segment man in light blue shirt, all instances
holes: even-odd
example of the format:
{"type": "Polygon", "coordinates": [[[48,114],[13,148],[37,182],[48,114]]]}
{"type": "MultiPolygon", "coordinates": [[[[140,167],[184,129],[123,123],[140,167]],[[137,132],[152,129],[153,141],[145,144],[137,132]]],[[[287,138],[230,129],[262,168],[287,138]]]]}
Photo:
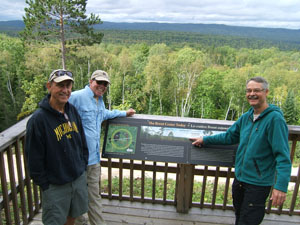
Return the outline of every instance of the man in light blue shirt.
{"type": "MultiPolygon", "coordinates": [[[[105,71],[97,70],[93,72],[88,85],[83,89],[73,92],[72,93],[69,102],[75,106],[81,117],[88,146],[89,154],[87,173],[89,208],[88,214],[90,223],[92,225],[99,225],[106,224],[102,216],[102,208],[100,190],[100,178],[101,174],[100,161],[100,146],[101,124],[104,120],[120,117],[133,116],[136,110],[130,109],[126,111],[112,110],[106,110],[103,100],[103,96],[107,89],[110,82],[108,74],[105,71]]],[[[82,217],[76,221],[76,224],[84,224],[86,220],[82,217]]]]}

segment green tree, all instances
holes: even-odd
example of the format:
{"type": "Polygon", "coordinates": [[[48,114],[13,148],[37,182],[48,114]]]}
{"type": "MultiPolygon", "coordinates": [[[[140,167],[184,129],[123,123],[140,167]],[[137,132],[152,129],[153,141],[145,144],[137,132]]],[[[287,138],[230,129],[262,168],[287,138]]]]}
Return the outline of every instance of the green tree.
{"type": "Polygon", "coordinates": [[[0,106],[0,132],[13,124],[17,122],[17,115],[21,109],[24,98],[24,92],[20,88],[21,85],[24,79],[24,64],[25,60],[24,55],[24,48],[22,43],[19,39],[15,38],[8,37],[4,35],[0,35],[0,106]]]}
{"type": "Polygon", "coordinates": [[[294,91],[293,90],[289,90],[288,93],[288,95],[285,102],[284,101],[283,108],[284,116],[286,120],[287,124],[291,125],[295,125],[298,119],[297,111],[295,101],[294,91]]]}
{"type": "Polygon", "coordinates": [[[66,45],[71,43],[75,46],[80,45],[91,45],[95,43],[101,43],[103,35],[102,33],[95,33],[92,25],[102,23],[99,17],[91,13],[90,17],[85,16],[87,0],[25,0],[29,7],[25,9],[25,15],[23,18],[25,24],[25,28],[21,35],[25,41],[30,42],[34,41],[41,42],[45,42],[59,40],[61,44],[61,50],[62,68],[66,69],[66,54],[67,50],[66,45]]]}
{"type": "Polygon", "coordinates": [[[205,70],[201,76],[197,80],[197,84],[193,91],[194,99],[195,99],[192,103],[191,112],[190,114],[194,117],[204,118],[211,119],[224,119],[224,108],[226,108],[228,102],[224,93],[223,87],[224,85],[224,77],[229,75],[227,70],[223,67],[220,68],[216,67],[214,68],[209,68],[205,70]]]}
{"type": "Polygon", "coordinates": [[[22,88],[24,91],[26,95],[31,96],[27,98],[26,98],[22,108],[22,112],[18,115],[18,119],[28,115],[33,112],[37,108],[38,104],[39,101],[40,103],[41,98],[47,94],[46,86],[45,85],[48,79],[42,74],[40,75],[36,75],[33,82],[24,81],[22,88]],[[42,82],[44,85],[41,85],[42,82]]]}
{"type": "Polygon", "coordinates": [[[192,94],[192,90],[195,88],[197,79],[202,73],[205,69],[206,65],[206,55],[201,52],[188,47],[184,47],[173,55],[170,60],[170,64],[176,76],[175,81],[176,86],[174,90],[174,99],[176,110],[176,116],[180,115],[181,117],[188,116],[192,102],[194,101],[192,94]]]}
{"type": "Polygon", "coordinates": [[[149,105],[148,114],[158,114],[163,115],[163,108],[168,108],[167,104],[173,100],[170,97],[170,91],[173,91],[169,88],[172,87],[174,82],[172,77],[170,71],[168,60],[168,53],[169,51],[166,45],[162,44],[155,44],[150,50],[148,61],[144,71],[146,76],[145,92],[149,95],[149,105]],[[155,106],[154,101],[156,97],[158,100],[158,106],[155,106]]]}

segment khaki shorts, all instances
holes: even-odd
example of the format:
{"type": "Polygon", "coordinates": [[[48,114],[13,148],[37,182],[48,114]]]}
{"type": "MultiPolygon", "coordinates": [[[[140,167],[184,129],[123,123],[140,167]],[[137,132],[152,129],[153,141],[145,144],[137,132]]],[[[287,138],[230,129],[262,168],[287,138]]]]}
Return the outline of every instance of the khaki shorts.
{"type": "Polygon", "coordinates": [[[85,172],[74,181],[63,185],[54,185],[50,184],[49,188],[45,191],[42,192],[42,218],[43,224],[48,225],[61,225],[65,223],[68,216],[75,218],[87,212],[88,210],[88,197],[86,176],[86,172],[85,172]]]}

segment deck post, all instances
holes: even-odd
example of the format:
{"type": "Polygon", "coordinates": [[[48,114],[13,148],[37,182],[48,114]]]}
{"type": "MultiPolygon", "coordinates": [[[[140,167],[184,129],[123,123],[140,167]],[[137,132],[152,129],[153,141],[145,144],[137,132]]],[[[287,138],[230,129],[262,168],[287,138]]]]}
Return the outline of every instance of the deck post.
{"type": "Polygon", "coordinates": [[[178,178],[177,197],[177,203],[176,201],[177,208],[177,212],[182,213],[188,213],[190,206],[191,208],[192,198],[193,183],[194,171],[194,165],[186,164],[180,164],[180,169],[178,178]]]}

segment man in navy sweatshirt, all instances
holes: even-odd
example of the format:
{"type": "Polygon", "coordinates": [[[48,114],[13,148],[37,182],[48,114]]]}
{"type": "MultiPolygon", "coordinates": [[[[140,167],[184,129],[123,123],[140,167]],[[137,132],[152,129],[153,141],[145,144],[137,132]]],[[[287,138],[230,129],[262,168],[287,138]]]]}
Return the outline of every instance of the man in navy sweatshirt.
{"type": "Polygon", "coordinates": [[[27,123],[25,151],[30,175],[34,182],[42,188],[42,220],[44,225],[74,225],[75,218],[87,212],[88,208],[88,199],[86,175],[86,171],[88,160],[88,150],[81,119],[74,106],[68,103],[72,88],[73,82],[72,72],[60,69],[52,72],[46,85],[49,93],[39,104],[39,109],[35,112],[27,123]]]}

